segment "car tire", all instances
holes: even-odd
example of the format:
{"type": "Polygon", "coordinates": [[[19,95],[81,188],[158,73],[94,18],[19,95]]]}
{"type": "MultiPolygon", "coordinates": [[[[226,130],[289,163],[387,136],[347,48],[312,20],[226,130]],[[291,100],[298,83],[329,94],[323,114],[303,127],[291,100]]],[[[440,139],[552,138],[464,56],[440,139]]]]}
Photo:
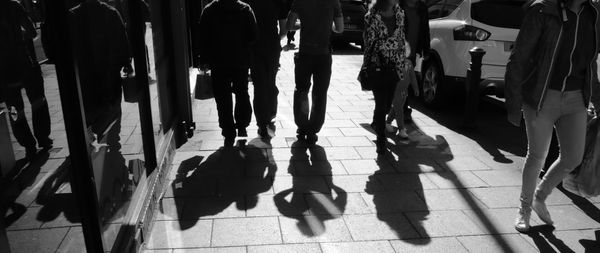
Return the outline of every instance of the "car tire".
{"type": "Polygon", "coordinates": [[[420,83],[421,93],[421,98],[425,106],[433,108],[438,107],[442,104],[444,95],[444,90],[443,92],[444,84],[444,77],[443,68],[437,59],[432,57],[429,61],[425,62],[424,67],[422,74],[422,79],[420,83]]]}

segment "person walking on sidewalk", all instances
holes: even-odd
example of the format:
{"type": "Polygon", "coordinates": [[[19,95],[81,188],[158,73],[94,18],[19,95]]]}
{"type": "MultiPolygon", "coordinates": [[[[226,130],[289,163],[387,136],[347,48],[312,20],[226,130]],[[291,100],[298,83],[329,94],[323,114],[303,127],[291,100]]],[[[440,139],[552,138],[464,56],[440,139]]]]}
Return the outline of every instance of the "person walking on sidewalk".
{"type": "Polygon", "coordinates": [[[398,82],[404,78],[403,73],[406,67],[406,49],[404,29],[404,13],[397,0],[379,0],[377,1],[372,1],[368,12],[365,16],[365,29],[363,33],[364,44],[367,49],[372,47],[372,50],[365,50],[365,55],[363,60],[366,66],[376,66],[381,69],[381,77],[373,87],[373,93],[375,100],[375,107],[372,126],[375,131],[377,136],[376,145],[378,154],[383,154],[386,149],[386,142],[385,129],[386,115],[390,110],[396,87],[398,82]]]}
{"type": "Polygon", "coordinates": [[[253,103],[255,116],[258,127],[258,135],[264,138],[270,138],[274,136],[276,128],[274,121],[277,113],[278,102],[277,97],[279,93],[276,83],[276,77],[278,69],[281,50],[281,40],[286,34],[285,22],[288,12],[284,0],[245,0],[251,7],[255,15],[259,31],[257,43],[253,47],[253,61],[251,64],[251,75],[254,88],[254,98],[253,103]]]}
{"type": "MultiPolygon", "coordinates": [[[[401,2],[401,6],[405,13],[405,27],[406,39],[411,49],[408,58],[414,67],[416,64],[416,58],[417,54],[426,59],[429,55],[430,48],[429,19],[427,6],[423,0],[404,0],[401,2]]],[[[412,122],[412,110],[409,105],[408,100],[407,100],[403,107],[404,113],[404,121],[408,123],[412,122]]]]}
{"type": "Polygon", "coordinates": [[[232,147],[236,136],[247,137],[246,129],[251,121],[252,109],[248,92],[248,71],[250,66],[252,53],[252,46],[257,41],[258,29],[253,11],[249,5],[238,0],[215,0],[207,5],[201,15],[198,34],[200,43],[200,50],[199,61],[202,69],[211,68],[213,90],[218,111],[219,125],[225,138],[223,146],[232,147]],[[233,108],[232,93],[235,93],[235,111],[233,108]]]}
{"type": "Polygon", "coordinates": [[[530,228],[530,217],[532,208],[544,223],[552,225],[553,221],[545,203],[548,196],[567,174],[580,164],[584,155],[587,109],[591,102],[597,109],[600,105],[600,87],[598,83],[596,61],[599,48],[597,20],[598,16],[598,2],[594,0],[570,0],[565,2],[558,0],[538,0],[526,6],[526,11],[521,28],[507,66],[505,94],[509,122],[519,127],[523,113],[528,139],[528,149],[525,163],[523,168],[520,204],[514,228],[520,232],[527,232],[530,228]],[[560,155],[548,170],[541,181],[537,184],[537,179],[548,151],[553,128],[555,128],[560,146],[560,155]]]}
{"type": "Polygon", "coordinates": [[[299,140],[305,140],[310,144],[316,143],[318,139],[317,134],[321,129],[324,123],[326,111],[327,95],[331,77],[332,55],[330,43],[331,32],[342,33],[344,28],[341,6],[339,0],[294,0],[287,19],[287,26],[288,30],[294,30],[297,19],[300,19],[300,43],[299,52],[294,55],[295,69],[295,85],[293,108],[295,122],[297,126],[297,136],[299,140]],[[309,113],[308,93],[311,85],[311,76],[313,81],[312,96],[312,105],[309,113]]]}
{"type": "Polygon", "coordinates": [[[22,6],[17,1],[9,0],[0,0],[0,94],[6,101],[7,107],[14,112],[10,119],[13,133],[19,144],[26,149],[26,159],[31,160],[37,153],[36,142],[45,152],[52,147],[52,141],[49,137],[51,129],[48,103],[44,93],[44,83],[40,66],[37,61],[33,45],[33,40],[37,35],[33,23],[22,6]],[[21,92],[24,87],[31,106],[34,135],[31,131],[25,115],[23,98],[21,92]]]}

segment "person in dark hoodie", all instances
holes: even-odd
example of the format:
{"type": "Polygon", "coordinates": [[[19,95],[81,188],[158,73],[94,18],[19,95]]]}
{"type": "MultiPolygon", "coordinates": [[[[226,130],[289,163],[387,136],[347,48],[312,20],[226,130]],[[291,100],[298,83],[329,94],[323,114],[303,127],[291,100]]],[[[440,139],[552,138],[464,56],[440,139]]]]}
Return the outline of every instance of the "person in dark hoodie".
{"type": "Polygon", "coordinates": [[[597,109],[600,105],[600,87],[597,76],[598,36],[598,0],[537,0],[525,6],[526,11],[520,31],[507,65],[505,94],[509,122],[519,127],[522,115],[524,116],[528,141],[528,149],[523,171],[519,210],[515,223],[515,229],[520,232],[527,232],[530,228],[529,219],[533,209],[545,224],[554,224],[545,204],[546,198],[568,173],[581,163],[584,153],[586,133],[587,107],[593,104],[597,109]],[[556,131],[560,147],[560,155],[548,170],[540,182],[536,181],[544,163],[550,143],[553,127],[556,131]]]}
{"type": "Polygon", "coordinates": [[[251,121],[252,109],[248,92],[248,72],[252,58],[252,45],[257,41],[258,29],[253,11],[249,5],[238,0],[215,0],[207,5],[201,15],[198,32],[200,47],[199,61],[202,69],[211,68],[213,90],[218,111],[219,125],[225,138],[224,147],[232,147],[236,136],[247,137],[246,129],[251,121]],[[235,109],[233,109],[232,93],[235,93],[235,109]]]}
{"type": "Polygon", "coordinates": [[[276,116],[278,103],[277,97],[279,93],[276,83],[276,76],[278,71],[281,48],[280,40],[286,35],[287,31],[285,26],[285,22],[288,13],[288,9],[284,0],[243,0],[251,6],[256,18],[259,30],[258,42],[253,47],[253,61],[251,65],[251,75],[254,88],[254,98],[253,103],[255,116],[258,127],[258,134],[263,138],[270,138],[274,136],[276,128],[274,120],[276,116]]]}
{"type": "Polygon", "coordinates": [[[43,151],[47,151],[51,148],[53,143],[49,136],[51,131],[49,109],[44,92],[44,82],[41,69],[38,63],[33,46],[33,40],[37,35],[33,23],[23,7],[17,1],[9,0],[0,0],[0,95],[6,102],[8,108],[14,112],[10,120],[13,133],[19,144],[25,148],[27,161],[33,159],[37,153],[36,143],[41,147],[43,151]],[[22,93],[23,87],[31,104],[33,128],[33,135],[25,115],[22,93]]]}

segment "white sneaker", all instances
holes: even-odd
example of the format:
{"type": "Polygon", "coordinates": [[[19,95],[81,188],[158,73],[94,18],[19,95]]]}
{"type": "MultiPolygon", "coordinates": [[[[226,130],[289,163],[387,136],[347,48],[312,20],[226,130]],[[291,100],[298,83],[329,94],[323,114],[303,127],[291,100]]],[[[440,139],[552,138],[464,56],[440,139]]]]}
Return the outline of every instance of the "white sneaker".
{"type": "Polygon", "coordinates": [[[409,134],[408,136],[406,128],[403,128],[399,130],[398,136],[399,136],[404,139],[408,139],[409,138],[409,134]]]}
{"type": "Polygon", "coordinates": [[[396,130],[391,124],[387,123],[386,124],[386,131],[390,133],[395,133],[396,131],[396,130]]]}
{"type": "Polygon", "coordinates": [[[532,208],[543,222],[549,225],[553,225],[553,221],[547,208],[545,203],[537,198],[534,198],[534,199],[532,203],[532,208]]]}
{"type": "Polygon", "coordinates": [[[529,224],[531,213],[531,209],[529,208],[527,209],[519,208],[518,214],[515,221],[515,228],[518,232],[525,233],[529,231],[530,227],[530,222],[529,224]]]}

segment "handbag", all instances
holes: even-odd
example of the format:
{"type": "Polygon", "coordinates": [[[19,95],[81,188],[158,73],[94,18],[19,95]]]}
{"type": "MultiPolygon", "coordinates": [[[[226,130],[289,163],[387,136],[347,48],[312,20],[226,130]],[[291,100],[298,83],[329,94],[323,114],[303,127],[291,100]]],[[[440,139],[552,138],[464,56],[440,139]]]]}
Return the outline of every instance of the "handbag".
{"type": "MultiPolygon", "coordinates": [[[[357,78],[361,85],[361,89],[364,91],[372,91],[374,87],[378,83],[385,82],[393,79],[397,76],[396,71],[394,66],[378,66],[374,64],[369,64],[364,60],[362,65],[357,78]]],[[[375,45],[378,40],[377,38],[370,46],[365,53],[366,56],[370,56],[374,53],[375,45]]],[[[371,57],[364,57],[368,59],[371,57]]]]}
{"type": "Polygon", "coordinates": [[[212,79],[210,71],[205,71],[199,70],[201,71],[197,74],[194,95],[196,99],[202,100],[214,98],[214,96],[212,86],[212,79]]]}
{"type": "Polygon", "coordinates": [[[587,129],[584,157],[580,166],[566,176],[563,180],[563,188],[577,195],[584,197],[594,197],[600,195],[600,121],[597,116],[596,116],[589,121],[587,129]]]}

